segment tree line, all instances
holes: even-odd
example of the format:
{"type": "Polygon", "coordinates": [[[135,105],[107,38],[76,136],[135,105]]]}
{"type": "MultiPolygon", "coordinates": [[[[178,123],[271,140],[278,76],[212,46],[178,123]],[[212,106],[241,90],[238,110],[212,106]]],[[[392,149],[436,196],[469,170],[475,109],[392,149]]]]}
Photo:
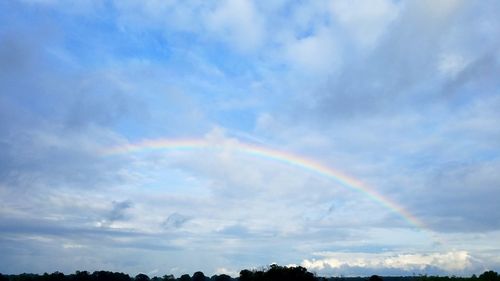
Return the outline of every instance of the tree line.
{"type": "Polygon", "coordinates": [[[174,275],[165,275],[161,277],[155,276],[151,278],[147,275],[142,273],[138,274],[134,277],[124,273],[105,271],[94,271],[92,274],[87,271],[76,271],[75,273],[66,275],[60,272],[37,274],[26,273],[5,275],[0,273],[0,281],[276,281],[379,281],[500,281],[500,277],[496,271],[486,271],[478,276],[474,275],[470,277],[442,276],[430,276],[424,275],[416,276],[384,277],[373,275],[370,277],[319,277],[300,266],[290,267],[273,264],[266,268],[258,270],[251,270],[245,269],[240,271],[239,277],[234,278],[226,274],[214,275],[210,277],[206,276],[203,272],[197,271],[191,275],[184,274],[176,278],[174,275]]]}

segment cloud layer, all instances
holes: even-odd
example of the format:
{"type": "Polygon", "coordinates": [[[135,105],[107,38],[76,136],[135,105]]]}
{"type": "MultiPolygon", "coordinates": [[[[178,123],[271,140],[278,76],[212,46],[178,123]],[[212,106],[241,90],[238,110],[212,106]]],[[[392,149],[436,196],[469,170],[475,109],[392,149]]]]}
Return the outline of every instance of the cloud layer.
{"type": "Polygon", "coordinates": [[[500,7],[496,1],[315,1],[311,3],[279,1],[235,1],[13,1],[0,3],[0,251],[0,273],[90,270],[184,274],[202,270],[209,274],[265,265],[273,262],[302,265],[320,274],[351,275],[451,274],[466,275],[499,268],[500,215],[497,209],[500,192],[500,133],[499,126],[500,21],[495,13],[500,7]],[[423,222],[424,227],[416,228],[395,212],[370,197],[304,168],[230,149],[235,144],[250,144],[313,160],[353,178],[423,222]],[[105,153],[119,146],[157,139],[196,139],[217,143],[220,149],[150,149],[118,154],[105,153]]]}

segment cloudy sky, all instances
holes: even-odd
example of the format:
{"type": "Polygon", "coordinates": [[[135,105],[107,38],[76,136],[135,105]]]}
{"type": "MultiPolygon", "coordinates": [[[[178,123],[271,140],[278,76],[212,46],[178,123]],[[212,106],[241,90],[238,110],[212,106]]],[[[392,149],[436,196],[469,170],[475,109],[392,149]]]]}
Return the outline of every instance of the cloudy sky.
{"type": "Polygon", "coordinates": [[[500,17],[500,2],[447,0],[399,1],[395,0],[315,1],[123,1],[12,0],[0,2],[0,253],[0,273],[107,270],[155,275],[191,273],[200,269],[208,275],[219,273],[237,274],[243,268],[256,268],[272,263],[301,265],[321,275],[478,274],[487,269],[500,270],[500,17]]]}

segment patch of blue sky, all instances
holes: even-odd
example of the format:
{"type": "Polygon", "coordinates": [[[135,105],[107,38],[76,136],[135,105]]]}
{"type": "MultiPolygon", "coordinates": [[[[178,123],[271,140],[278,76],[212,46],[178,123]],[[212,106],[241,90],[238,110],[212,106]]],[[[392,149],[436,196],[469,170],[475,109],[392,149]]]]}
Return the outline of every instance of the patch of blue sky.
{"type": "Polygon", "coordinates": [[[256,113],[252,107],[248,109],[244,109],[218,112],[215,117],[214,120],[223,127],[234,130],[252,131],[255,127],[256,123],[256,113]]]}
{"type": "Polygon", "coordinates": [[[65,47],[82,65],[86,65],[93,68],[112,64],[116,61],[125,60],[149,60],[157,62],[168,62],[172,57],[172,52],[169,48],[169,44],[165,40],[160,31],[135,32],[126,32],[118,28],[114,22],[105,21],[98,23],[88,23],[76,22],[72,23],[73,27],[65,27],[65,32],[70,34],[66,38],[65,47]]]}

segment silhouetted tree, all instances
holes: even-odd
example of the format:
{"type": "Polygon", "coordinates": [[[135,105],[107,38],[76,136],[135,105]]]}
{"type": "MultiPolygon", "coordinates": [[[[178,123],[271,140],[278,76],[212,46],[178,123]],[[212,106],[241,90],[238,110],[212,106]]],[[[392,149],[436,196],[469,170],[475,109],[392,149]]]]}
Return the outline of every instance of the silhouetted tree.
{"type": "Polygon", "coordinates": [[[490,270],[488,271],[486,271],[479,276],[479,279],[485,281],[493,281],[500,280],[497,272],[490,270]]]}
{"type": "Polygon", "coordinates": [[[192,280],[190,276],[191,275],[185,274],[184,274],[180,276],[179,281],[190,281],[192,280]]]}
{"type": "MultiPolygon", "coordinates": [[[[273,264],[268,269],[263,275],[265,280],[276,280],[299,281],[315,281],[314,275],[306,270],[305,268],[300,266],[296,267],[284,267],[273,264]]],[[[256,280],[262,280],[260,279],[253,279],[256,280]]]]}
{"type": "Polygon", "coordinates": [[[192,281],[205,281],[207,279],[203,272],[199,271],[198,271],[194,273],[192,277],[192,281]]]}
{"type": "Polygon", "coordinates": [[[223,274],[219,274],[221,275],[216,275],[212,276],[211,280],[212,279],[214,281],[231,281],[232,279],[229,275],[223,274]]]}
{"type": "Polygon", "coordinates": [[[255,274],[251,271],[246,269],[240,271],[239,280],[240,281],[249,281],[253,280],[253,275],[255,274]]]}
{"type": "Polygon", "coordinates": [[[9,278],[6,276],[0,273],[0,281],[9,281],[9,278]]]}
{"type": "Polygon", "coordinates": [[[252,271],[248,270],[244,270],[240,271],[239,281],[259,281],[263,280],[267,281],[276,280],[288,280],[292,281],[297,280],[314,280],[314,276],[310,273],[308,273],[306,269],[301,267],[283,267],[275,264],[268,266],[267,270],[254,270],[252,271]]]}
{"type": "Polygon", "coordinates": [[[92,281],[131,281],[131,277],[127,274],[115,272],[103,271],[96,271],[92,273],[91,278],[92,281]]]}
{"type": "Polygon", "coordinates": [[[376,275],[372,275],[369,279],[369,281],[383,281],[383,280],[380,276],[376,275]]]}
{"type": "Polygon", "coordinates": [[[57,271],[53,273],[49,275],[48,276],[48,280],[46,281],[64,281],[65,279],[65,275],[62,273],[57,271]]]}
{"type": "Polygon", "coordinates": [[[168,275],[164,275],[163,278],[164,281],[168,281],[175,280],[175,279],[174,275],[170,274],[168,275]]]}
{"type": "Polygon", "coordinates": [[[134,279],[136,280],[134,281],[150,281],[149,275],[148,277],[146,274],[140,273],[137,275],[136,275],[134,279]]]}
{"type": "Polygon", "coordinates": [[[215,275],[210,278],[206,277],[201,271],[195,272],[192,276],[185,274],[176,279],[173,275],[166,275],[161,278],[155,277],[151,279],[145,274],[138,274],[136,277],[132,278],[127,274],[115,272],[103,271],[96,271],[91,274],[86,271],[77,271],[73,274],[65,275],[60,272],[37,274],[29,274],[25,273],[21,274],[4,275],[0,274],[0,281],[174,281],[244,281],[273,281],[277,280],[292,281],[500,281],[500,277],[497,272],[490,270],[485,272],[478,276],[464,277],[450,276],[430,276],[424,275],[400,277],[395,276],[383,278],[374,274],[370,278],[364,277],[316,277],[305,268],[301,267],[287,267],[273,264],[267,268],[256,270],[241,270],[239,278],[235,279],[225,274],[215,275]]]}
{"type": "Polygon", "coordinates": [[[89,273],[90,272],[84,271],[76,271],[74,275],[72,277],[73,281],[89,281],[91,277],[89,273]]]}

